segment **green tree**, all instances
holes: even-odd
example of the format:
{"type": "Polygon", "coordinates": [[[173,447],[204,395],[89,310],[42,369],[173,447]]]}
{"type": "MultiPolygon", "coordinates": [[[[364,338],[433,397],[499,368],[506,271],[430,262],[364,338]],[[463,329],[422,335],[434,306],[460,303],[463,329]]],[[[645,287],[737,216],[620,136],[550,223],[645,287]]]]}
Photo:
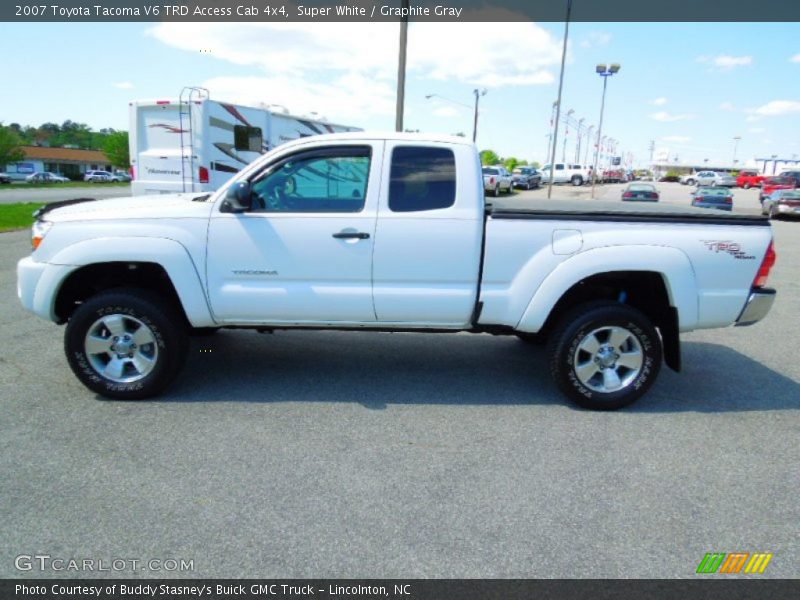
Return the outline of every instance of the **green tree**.
{"type": "Polygon", "coordinates": [[[520,162],[517,158],[513,157],[509,157],[504,159],[503,163],[508,171],[512,171],[516,166],[520,164],[520,162]]]}
{"type": "Polygon", "coordinates": [[[14,130],[0,124],[0,166],[4,167],[8,164],[18,162],[24,159],[24,154],[21,148],[21,140],[18,134],[14,130]]]}
{"type": "Polygon", "coordinates": [[[495,165],[501,162],[501,158],[493,151],[488,149],[480,152],[480,156],[482,165],[495,165]]]}
{"type": "Polygon", "coordinates": [[[130,167],[129,144],[128,133],[124,131],[116,131],[106,136],[103,145],[103,150],[106,155],[114,166],[121,169],[127,169],[130,167]]]}

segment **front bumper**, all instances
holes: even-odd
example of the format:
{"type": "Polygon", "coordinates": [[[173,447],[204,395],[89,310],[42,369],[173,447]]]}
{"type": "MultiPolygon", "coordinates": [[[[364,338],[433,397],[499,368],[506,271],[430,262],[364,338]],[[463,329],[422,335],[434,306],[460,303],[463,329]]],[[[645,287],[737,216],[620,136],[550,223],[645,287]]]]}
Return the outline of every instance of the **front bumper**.
{"type": "Polygon", "coordinates": [[[767,315],[771,308],[776,296],[776,290],[769,288],[753,288],[744,307],[735,324],[737,326],[746,326],[751,325],[761,320],[767,315]]]}

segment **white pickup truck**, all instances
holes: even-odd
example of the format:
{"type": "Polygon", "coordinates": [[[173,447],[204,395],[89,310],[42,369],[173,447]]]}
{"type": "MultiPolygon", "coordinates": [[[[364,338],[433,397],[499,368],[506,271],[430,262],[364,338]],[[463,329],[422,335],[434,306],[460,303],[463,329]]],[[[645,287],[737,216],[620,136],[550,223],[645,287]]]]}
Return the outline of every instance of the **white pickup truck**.
{"type": "Polygon", "coordinates": [[[679,333],[696,329],[752,324],[767,314],[776,292],[764,286],[775,258],[769,221],[760,217],[726,215],[700,209],[570,202],[485,204],[480,161],[475,146],[457,137],[355,133],[317,136],[288,143],[254,161],[215,193],[166,195],[93,201],[81,199],[48,205],[40,211],[32,232],[34,252],[18,263],[18,293],[23,305],[38,316],[66,325],[65,344],[68,363],[84,385],[103,396],[127,399],[148,398],[164,390],[182,368],[191,332],[226,327],[265,330],[299,328],[490,333],[549,343],[551,376],[568,397],[586,408],[613,409],[633,402],[654,383],[663,361],[677,371],[680,367],[679,333]]]}
{"type": "MultiPolygon", "coordinates": [[[[591,181],[591,169],[577,164],[555,163],[555,168],[553,172],[553,183],[569,183],[575,186],[580,186],[591,181]]],[[[550,176],[551,165],[547,164],[541,170],[542,180],[543,184],[549,182],[550,176]]]]}

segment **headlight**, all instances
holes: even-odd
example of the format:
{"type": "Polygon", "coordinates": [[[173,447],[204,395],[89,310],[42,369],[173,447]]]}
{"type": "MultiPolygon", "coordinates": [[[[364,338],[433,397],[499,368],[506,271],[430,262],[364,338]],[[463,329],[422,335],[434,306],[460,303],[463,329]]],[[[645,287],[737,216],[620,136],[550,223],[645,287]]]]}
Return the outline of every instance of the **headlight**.
{"type": "Polygon", "coordinates": [[[46,235],[52,227],[53,223],[48,221],[36,220],[32,227],[32,244],[33,250],[37,249],[46,235]]]}

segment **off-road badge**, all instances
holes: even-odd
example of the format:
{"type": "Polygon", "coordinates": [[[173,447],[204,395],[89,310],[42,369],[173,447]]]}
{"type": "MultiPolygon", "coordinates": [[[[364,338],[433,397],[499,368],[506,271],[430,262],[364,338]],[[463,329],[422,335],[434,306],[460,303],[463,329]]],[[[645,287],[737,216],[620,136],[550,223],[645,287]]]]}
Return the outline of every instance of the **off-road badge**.
{"type": "Polygon", "coordinates": [[[724,252],[729,254],[737,259],[744,260],[755,260],[755,256],[746,253],[738,242],[727,240],[702,240],[708,250],[715,253],[724,252]]]}

